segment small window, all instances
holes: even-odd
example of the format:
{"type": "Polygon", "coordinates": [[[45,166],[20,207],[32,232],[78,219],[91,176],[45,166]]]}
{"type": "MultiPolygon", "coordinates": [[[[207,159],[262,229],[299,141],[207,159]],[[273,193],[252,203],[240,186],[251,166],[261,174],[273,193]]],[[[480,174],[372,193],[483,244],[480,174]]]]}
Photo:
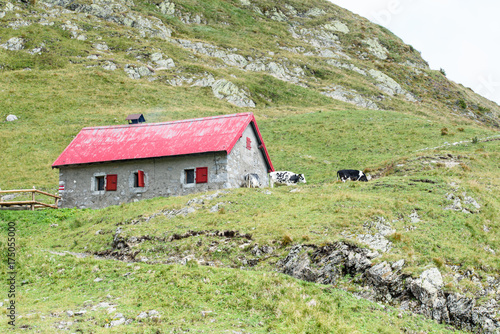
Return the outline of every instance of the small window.
{"type": "Polygon", "coordinates": [[[106,175],[106,191],[116,191],[117,189],[117,174],[110,174],[106,175]]]}
{"type": "Polygon", "coordinates": [[[140,170],[134,173],[134,187],[136,188],[143,187],[145,186],[144,177],[144,172],[140,170]]]}
{"type": "Polygon", "coordinates": [[[104,191],[105,187],[105,177],[104,175],[102,176],[96,176],[95,179],[96,190],[99,191],[104,191]]]}
{"type": "Polygon", "coordinates": [[[198,167],[196,170],[196,183],[207,183],[208,179],[208,168],[206,167],[198,167]]]}
{"type": "Polygon", "coordinates": [[[194,169],[189,169],[185,170],[185,183],[188,184],[193,184],[195,181],[195,173],[194,169]]]}
{"type": "Polygon", "coordinates": [[[246,139],[246,148],[249,150],[251,150],[251,139],[252,138],[248,137],[246,139]]]}

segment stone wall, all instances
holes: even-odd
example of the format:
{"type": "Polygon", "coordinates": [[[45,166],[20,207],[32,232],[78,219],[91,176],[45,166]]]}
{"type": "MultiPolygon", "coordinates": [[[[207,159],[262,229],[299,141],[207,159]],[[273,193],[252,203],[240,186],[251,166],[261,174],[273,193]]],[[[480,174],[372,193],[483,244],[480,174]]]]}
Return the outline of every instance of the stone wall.
{"type": "Polygon", "coordinates": [[[231,188],[240,187],[244,184],[244,175],[251,173],[258,175],[261,186],[266,188],[269,184],[268,169],[263,151],[259,147],[258,137],[250,124],[239,139],[228,156],[228,166],[227,170],[229,178],[228,180],[231,188]],[[250,138],[250,149],[247,149],[247,138],[250,138]]]}
{"type": "Polygon", "coordinates": [[[60,185],[64,185],[64,190],[61,194],[60,206],[66,208],[70,207],[85,208],[100,208],[134,201],[162,196],[175,196],[230,187],[227,172],[227,156],[225,152],[218,152],[187,156],[140,160],[124,162],[113,162],[70,167],[60,167],[60,185]],[[97,191],[95,177],[109,174],[117,174],[117,191],[97,191]],[[187,184],[185,178],[185,169],[197,169],[199,167],[208,167],[208,182],[187,184]],[[144,187],[134,187],[134,174],[139,170],[144,171],[144,187]]]}

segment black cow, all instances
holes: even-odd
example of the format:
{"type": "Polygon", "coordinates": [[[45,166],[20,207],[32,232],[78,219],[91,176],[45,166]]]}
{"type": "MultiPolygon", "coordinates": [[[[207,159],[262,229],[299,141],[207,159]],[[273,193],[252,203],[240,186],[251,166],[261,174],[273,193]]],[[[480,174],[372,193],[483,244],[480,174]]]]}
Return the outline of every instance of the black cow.
{"type": "Polygon", "coordinates": [[[344,182],[347,180],[356,181],[360,181],[367,182],[368,180],[367,176],[361,171],[359,170],[351,170],[348,169],[344,170],[339,170],[337,173],[337,180],[340,180],[339,179],[344,182]]]}

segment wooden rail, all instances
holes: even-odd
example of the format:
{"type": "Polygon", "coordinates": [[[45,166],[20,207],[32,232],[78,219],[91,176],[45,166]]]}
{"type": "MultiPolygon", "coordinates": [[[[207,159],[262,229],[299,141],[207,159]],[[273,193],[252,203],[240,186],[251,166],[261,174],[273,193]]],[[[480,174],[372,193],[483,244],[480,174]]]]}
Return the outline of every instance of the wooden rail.
{"type": "Polygon", "coordinates": [[[45,208],[45,207],[57,209],[58,207],[58,203],[61,197],[42,191],[41,191],[34,188],[32,189],[5,190],[0,190],[0,207],[7,207],[15,209],[29,208],[33,211],[36,208],[45,208]],[[4,194],[11,194],[13,193],[31,193],[31,200],[15,201],[3,201],[2,196],[4,194]],[[35,199],[37,193],[40,194],[51,197],[55,198],[55,204],[49,204],[38,201],[35,199]]]}

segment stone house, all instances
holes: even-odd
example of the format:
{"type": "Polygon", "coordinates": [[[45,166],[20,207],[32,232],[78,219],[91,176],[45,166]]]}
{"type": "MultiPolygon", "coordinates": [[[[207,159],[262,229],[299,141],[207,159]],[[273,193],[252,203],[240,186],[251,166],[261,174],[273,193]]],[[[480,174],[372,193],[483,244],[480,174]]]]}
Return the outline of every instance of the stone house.
{"type": "Polygon", "coordinates": [[[250,173],[257,174],[262,186],[268,185],[268,173],[274,169],[253,113],[236,114],[159,123],[143,123],[114,126],[88,127],[81,130],[52,166],[59,169],[59,190],[61,198],[60,207],[97,208],[161,196],[173,196],[217,189],[241,187],[245,183],[244,176],[250,173]]]}

